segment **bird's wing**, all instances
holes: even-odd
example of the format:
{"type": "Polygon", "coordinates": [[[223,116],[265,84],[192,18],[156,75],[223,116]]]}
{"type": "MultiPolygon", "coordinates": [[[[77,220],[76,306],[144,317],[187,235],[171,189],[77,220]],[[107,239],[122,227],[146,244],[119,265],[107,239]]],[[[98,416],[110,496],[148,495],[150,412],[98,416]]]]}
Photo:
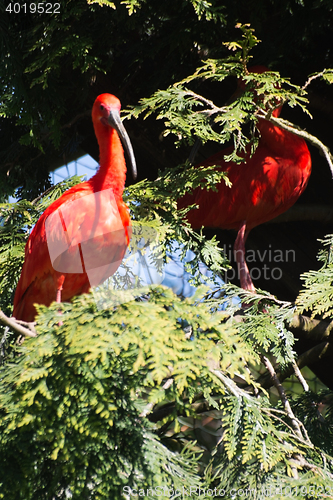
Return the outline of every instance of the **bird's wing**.
{"type": "Polygon", "coordinates": [[[292,206],[306,186],[311,168],[311,160],[307,149],[303,159],[280,157],[271,155],[271,151],[266,145],[260,145],[252,157],[248,157],[245,163],[237,164],[223,161],[225,150],[209,158],[203,165],[219,165],[218,169],[227,172],[232,188],[227,187],[224,181],[217,185],[217,191],[207,190],[198,188],[192,193],[185,195],[178,203],[178,207],[182,208],[192,204],[197,204],[200,208],[189,211],[187,217],[193,228],[208,227],[218,227],[224,229],[238,229],[241,222],[246,220],[248,230],[275,217],[292,206]],[[300,160],[307,164],[305,169],[300,168],[300,160]]]}
{"type": "MultiPolygon", "coordinates": [[[[25,260],[14,298],[14,317],[20,307],[20,302],[27,299],[27,292],[30,287],[29,294],[47,293],[43,288],[43,282],[50,284],[60,273],[83,273],[87,268],[103,264],[103,257],[115,260],[124,254],[130,238],[130,220],[127,207],[121,200],[117,202],[107,190],[92,194],[91,187],[88,183],[83,183],[65,192],[61,197],[49,206],[41,216],[32,231],[25,248],[25,260]],[[39,289],[35,287],[39,282],[39,289]]],[[[35,296],[34,302],[46,303],[42,297],[35,296]]],[[[80,292],[75,290],[72,296],[80,292]]]]}

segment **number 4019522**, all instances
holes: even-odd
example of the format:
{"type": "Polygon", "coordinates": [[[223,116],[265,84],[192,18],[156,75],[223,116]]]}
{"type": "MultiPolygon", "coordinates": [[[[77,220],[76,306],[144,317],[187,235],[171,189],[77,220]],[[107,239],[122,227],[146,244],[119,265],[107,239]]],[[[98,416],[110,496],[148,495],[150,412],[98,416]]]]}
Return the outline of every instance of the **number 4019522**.
{"type": "Polygon", "coordinates": [[[46,14],[53,14],[60,13],[60,3],[47,3],[43,2],[39,3],[25,3],[21,4],[16,2],[17,3],[9,3],[5,9],[7,12],[16,14],[23,13],[29,13],[34,14],[36,13],[41,14],[45,13],[46,14]]]}

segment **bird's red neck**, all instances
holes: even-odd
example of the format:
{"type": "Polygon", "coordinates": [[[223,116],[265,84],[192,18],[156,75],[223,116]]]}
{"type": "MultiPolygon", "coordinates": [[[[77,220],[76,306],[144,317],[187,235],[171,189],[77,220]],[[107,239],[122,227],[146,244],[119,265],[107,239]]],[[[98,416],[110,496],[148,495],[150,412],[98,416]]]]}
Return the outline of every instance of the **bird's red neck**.
{"type": "Polygon", "coordinates": [[[95,125],[95,130],[100,150],[100,155],[99,168],[97,172],[90,180],[94,191],[97,192],[102,190],[111,188],[116,199],[122,198],[126,177],[126,165],[122,146],[118,134],[113,128],[104,126],[101,122],[95,125]]]}

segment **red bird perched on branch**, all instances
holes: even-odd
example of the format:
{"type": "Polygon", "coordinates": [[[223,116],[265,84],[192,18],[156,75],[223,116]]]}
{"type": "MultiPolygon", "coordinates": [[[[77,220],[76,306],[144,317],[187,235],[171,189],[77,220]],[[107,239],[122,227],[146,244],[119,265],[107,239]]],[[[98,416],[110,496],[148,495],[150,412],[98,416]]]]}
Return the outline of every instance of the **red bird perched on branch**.
{"type": "Polygon", "coordinates": [[[128,246],[131,235],[131,223],[128,209],[122,198],[126,175],[126,167],[121,139],[131,162],[133,177],[136,177],[136,166],[132,146],[120,118],[120,102],[114,95],[103,94],[97,97],[92,110],[92,119],[100,151],[100,165],[98,171],[89,181],[78,184],[67,191],[57,200],[48,207],[39,219],[31,233],[25,248],[25,260],[15,294],[13,315],[17,320],[32,321],[37,313],[34,304],[50,305],[54,301],[68,301],[74,296],[88,292],[91,286],[96,286],[114,273],[120,265],[128,246]]]}
{"type": "MultiPolygon", "coordinates": [[[[199,205],[197,209],[193,209],[187,214],[187,218],[193,228],[206,227],[237,230],[238,234],[234,246],[234,253],[238,267],[240,280],[242,288],[249,290],[255,290],[245,259],[245,241],[251,229],[276,217],[290,208],[296,201],[306,188],[311,172],[311,157],[305,141],[292,133],[272,124],[267,120],[259,118],[257,126],[260,132],[260,140],[254,155],[250,158],[249,147],[244,157],[246,161],[239,164],[224,161],[224,155],[231,154],[232,148],[225,149],[209,158],[199,165],[206,166],[219,165],[219,170],[226,172],[232,184],[231,188],[227,187],[224,181],[217,185],[217,191],[207,190],[199,188],[181,198],[178,202],[178,208],[184,208],[193,204],[199,205]]],[[[269,70],[263,67],[253,67],[249,71],[256,73],[262,73],[269,70]]],[[[282,107],[273,110],[273,116],[278,117],[282,107]]],[[[240,86],[245,86],[242,81],[240,86]]]]}

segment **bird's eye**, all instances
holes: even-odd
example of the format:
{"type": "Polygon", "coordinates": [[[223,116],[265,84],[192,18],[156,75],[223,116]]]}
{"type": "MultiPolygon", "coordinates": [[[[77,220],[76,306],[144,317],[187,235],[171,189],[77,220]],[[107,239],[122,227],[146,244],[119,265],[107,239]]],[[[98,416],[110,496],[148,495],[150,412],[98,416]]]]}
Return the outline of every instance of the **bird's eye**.
{"type": "Polygon", "coordinates": [[[101,104],[100,106],[100,110],[103,111],[104,111],[105,107],[104,109],[104,105],[101,104]]]}

